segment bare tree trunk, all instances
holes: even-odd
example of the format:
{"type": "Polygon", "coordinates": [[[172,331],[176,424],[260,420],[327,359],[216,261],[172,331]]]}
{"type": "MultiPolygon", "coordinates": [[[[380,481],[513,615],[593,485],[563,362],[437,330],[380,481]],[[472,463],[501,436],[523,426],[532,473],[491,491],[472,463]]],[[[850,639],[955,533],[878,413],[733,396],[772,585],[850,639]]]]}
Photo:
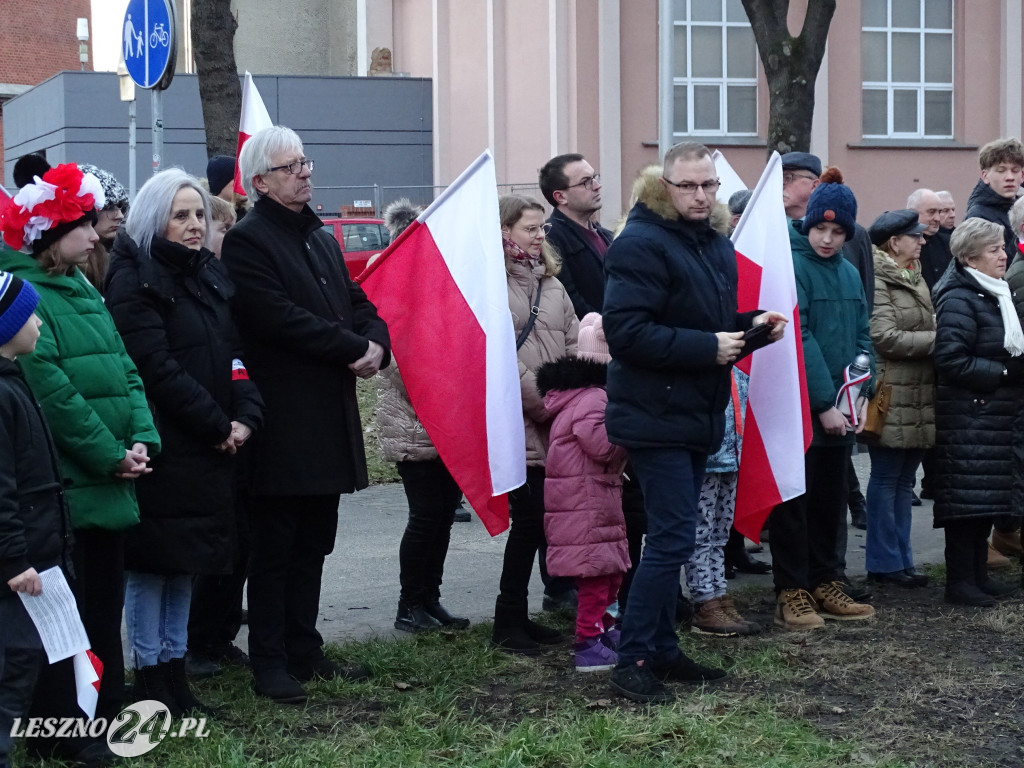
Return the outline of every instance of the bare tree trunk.
{"type": "Polygon", "coordinates": [[[814,104],[814,87],[824,53],[829,26],[836,7],[836,0],[809,0],[804,24],[798,37],[790,35],[787,24],[789,0],[741,0],[751,24],[768,84],[770,97],[767,148],[769,156],[776,150],[781,154],[791,151],[809,151],[814,104]]]}
{"type": "Polygon", "coordinates": [[[233,49],[233,40],[237,23],[230,10],[230,0],[192,0],[191,33],[205,127],[208,158],[217,155],[235,156],[241,104],[241,91],[233,49]]]}

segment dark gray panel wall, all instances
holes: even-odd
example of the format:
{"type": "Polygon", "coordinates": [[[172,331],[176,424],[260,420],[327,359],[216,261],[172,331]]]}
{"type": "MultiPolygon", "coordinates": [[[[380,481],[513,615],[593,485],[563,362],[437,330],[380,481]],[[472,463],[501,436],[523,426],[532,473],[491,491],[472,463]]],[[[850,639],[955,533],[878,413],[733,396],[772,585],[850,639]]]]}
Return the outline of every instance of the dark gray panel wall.
{"type": "MultiPolygon", "coordinates": [[[[373,186],[430,186],[432,182],[431,81],[415,78],[334,78],[291,76],[255,76],[254,81],[274,122],[292,127],[304,141],[306,154],[316,161],[313,180],[318,189],[313,201],[327,214],[357,200],[374,199],[373,186]]],[[[128,104],[120,101],[117,76],[113,73],[62,72],[4,105],[5,184],[12,189],[13,162],[28,152],[44,151],[51,164],[75,161],[90,162],[110,171],[128,187],[128,104]]],[[[197,78],[191,75],[178,75],[163,96],[164,134],[163,167],[180,166],[197,175],[204,175],[207,156],[197,78]]],[[[137,186],[141,186],[152,173],[152,93],[137,88],[137,186]]]]}

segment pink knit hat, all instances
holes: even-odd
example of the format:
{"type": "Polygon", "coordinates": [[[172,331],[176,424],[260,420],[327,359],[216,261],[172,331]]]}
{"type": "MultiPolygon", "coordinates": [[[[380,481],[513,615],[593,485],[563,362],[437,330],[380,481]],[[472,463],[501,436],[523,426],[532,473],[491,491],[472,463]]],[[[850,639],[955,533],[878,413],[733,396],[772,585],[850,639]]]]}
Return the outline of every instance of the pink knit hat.
{"type": "Polygon", "coordinates": [[[580,322],[577,357],[603,363],[607,363],[612,360],[603,329],[603,321],[601,315],[597,313],[588,313],[580,322]]]}

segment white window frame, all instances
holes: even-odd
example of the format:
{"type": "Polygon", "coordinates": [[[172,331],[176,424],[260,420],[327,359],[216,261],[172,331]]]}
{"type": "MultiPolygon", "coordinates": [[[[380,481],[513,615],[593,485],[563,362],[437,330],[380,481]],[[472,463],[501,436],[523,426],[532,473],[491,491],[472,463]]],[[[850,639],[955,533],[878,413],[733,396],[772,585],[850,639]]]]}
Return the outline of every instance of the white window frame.
{"type": "MultiPolygon", "coordinates": [[[[955,80],[955,50],[953,37],[955,25],[955,0],[951,0],[951,26],[947,28],[925,27],[925,7],[928,0],[920,2],[920,27],[896,27],[892,25],[892,5],[899,0],[887,0],[887,27],[861,26],[861,32],[886,33],[886,52],[887,56],[886,71],[887,81],[867,81],[862,79],[862,90],[886,92],[887,130],[885,134],[863,134],[863,118],[861,128],[864,139],[954,139],[956,104],[953,80],[948,83],[925,82],[925,36],[929,34],[942,34],[950,36],[950,74],[955,80]],[[892,52],[892,38],[893,34],[919,34],[919,65],[920,81],[893,81],[892,76],[893,57],[892,52]],[[948,134],[925,134],[925,95],[927,91],[951,93],[950,106],[951,111],[950,130],[948,134]],[[917,132],[897,132],[894,127],[895,112],[894,107],[894,91],[917,91],[917,132]]],[[[863,41],[860,48],[863,55],[863,41]]]]}
{"type": "MultiPolygon", "coordinates": [[[[672,13],[668,43],[670,52],[674,49],[674,32],[681,27],[686,28],[687,56],[691,58],[687,63],[687,77],[672,76],[668,101],[672,106],[674,116],[675,87],[687,87],[687,131],[677,131],[673,124],[671,134],[673,139],[706,136],[756,137],[759,100],[758,85],[759,60],[755,47],[755,70],[752,78],[728,77],[728,29],[733,28],[750,28],[749,20],[745,19],[741,22],[726,21],[728,0],[720,0],[722,11],[722,21],[690,21],[691,11],[691,0],[686,0],[687,20],[678,20],[672,13]],[[694,26],[719,28],[722,42],[722,77],[692,77],[692,30],[694,26]],[[746,86],[755,88],[755,124],[753,131],[728,131],[728,90],[728,86],[746,86]],[[714,85],[719,87],[719,129],[694,129],[694,86],[714,85]]],[[[673,61],[671,72],[675,69],[673,61]]]]}

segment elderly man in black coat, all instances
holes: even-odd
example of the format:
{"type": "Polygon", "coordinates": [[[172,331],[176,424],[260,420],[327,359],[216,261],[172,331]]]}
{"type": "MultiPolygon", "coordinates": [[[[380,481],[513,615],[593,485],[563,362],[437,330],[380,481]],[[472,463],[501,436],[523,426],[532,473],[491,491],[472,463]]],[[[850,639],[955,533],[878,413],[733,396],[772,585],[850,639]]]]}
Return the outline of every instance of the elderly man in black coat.
{"type": "Polygon", "coordinates": [[[390,342],[385,322],[344,268],[341,250],[310,207],[312,160],[305,157],[300,139],[292,130],[278,126],[260,131],[245,143],[238,162],[248,198],[256,201],[250,214],[226,234],[222,256],[237,287],[234,311],[245,351],[248,370],[264,396],[267,411],[263,430],[254,441],[250,458],[252,547],[248,589],[250,654],[256,692],[282,702],[303,702],[306,693],[300,683],[316,678],[365,677],[363,669],[335,665],[322,653],[323,640],[316,628],[324,557],[332,551],[337,529],[339,496],[368,486],[361,426],[355,391],[355,377],[369,378],[388,363],[390,342]]]}

